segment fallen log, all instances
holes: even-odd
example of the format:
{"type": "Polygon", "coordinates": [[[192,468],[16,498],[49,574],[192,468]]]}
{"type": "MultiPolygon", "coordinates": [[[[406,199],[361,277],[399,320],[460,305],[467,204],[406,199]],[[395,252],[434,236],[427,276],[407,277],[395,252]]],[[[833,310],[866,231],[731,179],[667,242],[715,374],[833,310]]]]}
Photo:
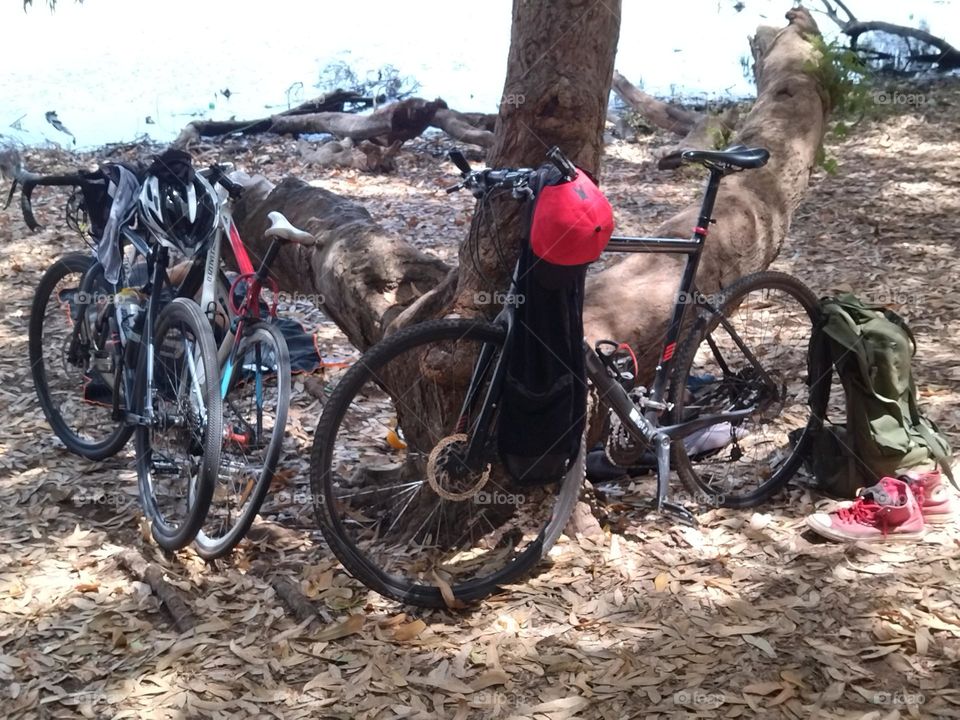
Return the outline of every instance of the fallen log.
{"type": "Polygon", "coordinates": [[[177,631],[182,633],[194,629],[195,622],[188,603],[181,596],[180,591],[165,579],[163,570],[155,564],[147,562],[139,552],[131,550],[121,554],[118,559],[120,566],[137,580],[148,584],[168,612],[177,631]]]}
{"type": "Polygon", "coordinates": [[[184,148],[204,137],[217,137],[234,133],[247,135],[268,132],[275,117],[287,117],[329,111],[343,112],[346,104],[353,104],[359,109],[371,106],[375,103],[375,98],[366,97],[352,91],[336,90],[270,117],[254,120],[229,120],[225,121],[209,120],[192,121],[183,129],[178,137],[173,143],[174,147],[184,148]]]}
{"type": "Polygon", "coordinates": [[[195,121],[188,124],[173,143],[173,147],[184,148],[203,137],[216,136],[237,132],[245,134],[269,132],[282,135],[325,134],[355,141],[372,141],[387,147],[417,137],[430,126],[439,127],[457,140],[487,147],[492,141],[492,133],[485,128],[490,124],[486,116],[460,113],[449,109],[443,99],[429,101],[419,98],[410,98],[385,105],[368,114],[362,114],[324,109],[332,105],[342,106],[344,101],[339,97],[327,104],[320,99],[300,106],[296,109],[265,118],[248,121],[195,121]]]}
{"type": "Polygon", "coordinates": [[[660,128],[671,132],[682,137],[690,133],[702,117],[700,114],[660,100],[638,89],[618,71],[614,71],[612,89],[627,105],[640,114],[649,122],[660,128]]]}
{"type": "Polygon", "coordinates": [[[282,287],[309,295],[357,348],[365,349],[378,340],[395,317],[429,290],[442,283],[450,272],[450,267],[438,259],[385,232],[361,205],[295,178],[286,178],[276,186],[260,176],[250,178],[238,174],[234,176],[247,187],[232,211],[242,237],[247,238],[254,253],[265,253],[268,244],[263,239],[268,211],[279,210],[295,225],[312,233],[318,240],[312,248],[292,246],[282,249],[270,272],[282,287]]]}
{"type": "MultiPolygon", "coordinates": [[[[851,50],[860,52],[859,41],[861,36],[870,32],[882,33],[896,37],[912,39],[936,49],[936,53],[910,53],[904,58],[911,61],[935,65],[937,69],[943,71],[960,68],[960,51],[953,47],[949,42],[922,29],[879,21],[859,21],[842,1],[834,0],[836,4],[847,16],[846,20],[841,18],[829,0],[822,0],[827,16],[836,23],[843,33],[849,37],[851,50]]],[[[888,59],[895,59],[891,54],[867,50],[862,50],[865,54],[888,59]]]]}
{"type": "Polygon", "coordinates": [[[493,127],[495,123],[495,117],[476,113],[470,114],[462,113],[446,108],[437,110],[430,122],[431,126],[441,129],[450,137],[461,142],[477,145],[486,148],[492,146],[494,138],[493,127]]]}

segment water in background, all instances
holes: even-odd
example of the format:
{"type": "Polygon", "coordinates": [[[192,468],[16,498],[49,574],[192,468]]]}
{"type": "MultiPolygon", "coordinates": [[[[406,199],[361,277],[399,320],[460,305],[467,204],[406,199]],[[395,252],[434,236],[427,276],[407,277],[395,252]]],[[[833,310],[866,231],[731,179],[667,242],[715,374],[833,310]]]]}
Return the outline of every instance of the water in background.
{"type": "MultiPolygon", "coordinates": [[[[402,3],[380,0],[352,0],[348,13],[341,4],[311,0],[279,0],[255,7],[219,0],[86,0],[82,5],[63,0],[52,15],[40,0],[25,14],[20,0],[4,0],[0,5],[4,60],[0,75],[0,134],[31,144],[52,141],[69,146],[71,139],[47,123],[44,113],[54,110],[81,148],[134,139],[142,134],[169,142],[192,118],[247,119],[262,117],[319,94],[315,86],[323,67],[344,60],[360,74],[390,64],[420,82],[419,96],[444,98],[451,107],[465,111],[497,111],[505,75],[511,15],[511,0],[486,0],[482,5],[436,0],[402,3]]],[[[790,2],[748,0],[740,13],[732,0],[675,0],[665,5],[625,0],[616,68],[649,92],[662,96],[741,97],[753,93],[753,84],[744,78],[741,60],[750,54],[746,38],[761,23],[781,26],[790,2]]],[[[914,24],[921,18],[943,34],[957,24],[957,9],[946,0],[921,0],[904,10],[898,0],[876,0],[853,9],[867,18],[914,24]]],[[[831,22],[817,15],[822,30],[834,32],[831,22]]]]}

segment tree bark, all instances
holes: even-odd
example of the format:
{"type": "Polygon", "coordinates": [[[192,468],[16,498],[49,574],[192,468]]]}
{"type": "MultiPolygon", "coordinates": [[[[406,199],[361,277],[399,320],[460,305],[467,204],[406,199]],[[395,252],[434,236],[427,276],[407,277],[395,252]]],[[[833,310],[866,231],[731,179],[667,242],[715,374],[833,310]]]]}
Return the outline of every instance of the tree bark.
{"type": "MultiPolygon", "coordinates": [[[[734,140],[748,146],[763,146],[771,152],[770,162],[763,168],[743,172],[725,178],[718,194],[711,231],[698,270],[697,285],[704,293],[713,293],[744,275],[766,268],[777,255],[786,236],[792,215],[804,195],[827,126],[828,100],[812,69],[820,59],[811,38],[820,33],[808,12],[801,8],[787,12],[788,25],[785,29],[759,28],[753,45],[758,96],[734,140]]],[[[646,375],[654,366],[679,285],[683,259],[665,255],[630,255],[588,280],[584,321],[588,340],[611,338],[632,343],[646,375]]],[[[655,234],[664,237],[690,237],[698,216],[699,204],[685,209],[659,227],[655,234]]]]}

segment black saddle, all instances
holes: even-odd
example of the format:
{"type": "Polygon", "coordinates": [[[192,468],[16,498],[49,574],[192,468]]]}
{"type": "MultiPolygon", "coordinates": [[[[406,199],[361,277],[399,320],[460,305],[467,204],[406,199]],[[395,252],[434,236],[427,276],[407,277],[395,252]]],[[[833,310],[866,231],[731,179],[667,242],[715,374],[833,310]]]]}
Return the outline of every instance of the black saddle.
{"type": "Polygon", "coordinates": [[[719,151],[695,150],[678,150],[667,155],[660,159],[658,165],[659,169],[674,169],[685,163],[699,163],[710,169],[716,168],[727,173],[735,168],[742,169],[751,169],[761,167],[766,164],[770,156],[769,151],[763,148],[748,148],[742,145],[735,145],[719,151]]]}

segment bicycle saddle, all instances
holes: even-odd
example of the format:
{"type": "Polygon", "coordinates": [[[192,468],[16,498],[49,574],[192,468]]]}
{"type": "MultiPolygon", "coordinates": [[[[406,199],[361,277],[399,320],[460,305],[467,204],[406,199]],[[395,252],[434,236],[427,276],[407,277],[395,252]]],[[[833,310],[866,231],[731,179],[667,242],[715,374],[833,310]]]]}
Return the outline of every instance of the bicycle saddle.
{"type": "Polygon", "coordinates": [[[742,145],[736,145],[721,151],[710,151],[690,150],[682,152],[682,159],[686,162],[706,162],[737,167],[744,169],[751,169],[761,167],[766,164],[770,152],[763,148],[748,148],[742,145]]]}
{"type": "Polygon", "coordinates": [[[305,231],[298,229],[289,222],[281,212],[273,211],[268,214],[268,219],[272,225],[265,231],[264,236],[269,238],[276,237],[291,242],[300,244],[305,246],[314,245],[316,241],[315,237],[311,234],[305,231]]]}
{"type": "Polygon", "coordinates": [[[763,148],[748,148],[742,145],[735,145],[723,150],[716,151],[698,150],[678,150],[663,157],[658,164],[659,169],[674,169],[684,163],[699,163],[709,167],[717,167],[721,169],[729,169],[733,168],[750,169],[761,167],[766,164],[770,156],[769,151],[763,148]]]}

